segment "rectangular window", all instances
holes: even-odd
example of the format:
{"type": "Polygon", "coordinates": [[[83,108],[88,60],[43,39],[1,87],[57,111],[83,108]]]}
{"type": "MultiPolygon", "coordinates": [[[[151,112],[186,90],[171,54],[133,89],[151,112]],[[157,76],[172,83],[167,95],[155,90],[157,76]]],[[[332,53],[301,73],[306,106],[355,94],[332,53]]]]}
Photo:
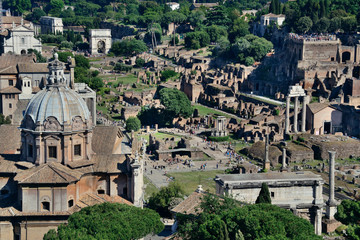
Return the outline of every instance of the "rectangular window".
{"type": "Polygon", "coordinates": [[[25,44],[25,38],[21,38],[21,43],[24,44],[25,44]]]}
{"type": "Polygon", "coordinates": [[[10,102],[9,104],[9,108],[12,108],[12,104],[10,102]]]}
{"type": "Polygon", "coordinates": [[[271,192],[271,197],[273,198],[275,194],[274,192],[271,192]]]}
{"type": "Polygon", "coordinates": [[[8,95],[6,94],[5,93],[5,98],[8,99],[8,95]]]}
{"type": "Polygon", "coordinates": [[[77,145],[75,145],[74,148],[74,155],[77,156],[81,156],[81,145],[79,144],[77,145]]]}
{"type": "Polygon", "coordinates": [[[13,86],[13,80],[9,80],[9,86],[13,86]]]}
{"type": "Polygon", "coordinates": [[[55,146],[50,146],[48,147],[49,153],[49,158],[57,158],[57,147],[55,146]]]}
{"type": "Polygon", "coordinates": [[[30,143],[28,146],[28,155],[29,157],[33,157],[33,147],[30,143]]]}

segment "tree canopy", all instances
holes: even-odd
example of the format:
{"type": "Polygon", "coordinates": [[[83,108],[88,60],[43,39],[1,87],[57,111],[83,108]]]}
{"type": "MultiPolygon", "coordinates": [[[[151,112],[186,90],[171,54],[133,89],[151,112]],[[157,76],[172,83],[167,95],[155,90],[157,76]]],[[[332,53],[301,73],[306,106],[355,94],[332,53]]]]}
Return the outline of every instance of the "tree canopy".
{"type": "Polygon", "coordinates": [[[175,182],[171,182],[168,187],[162,187],[159,192],[156,193],[149,198],[149,202],[148,206],[152,209],[158,212],[161,216],[166,217],[171,217],[170,209],[172,201],[176,200],[177,199],[182,199],[184,196],[184,192],[180,185],[179,184],[175,182]]]}
{"type": "Polygon", "coordinates": [[[190,101],[183,91],[182,93],[180,90],[173,88],[164,88],[159,91],[159,92],[161,104],[165,105],[165,109],[173,118],[176,117],[182,117],[187,118],[191,116],[193,112],[193,109],[190,101]]]}
{"type": "Polygon", "coordinates": [[[359,240],[360,238],[360,203],[359,201],[347,200],[343,200],[339,206],[337,208],[337,213],[335,214],[335,218],[342,223],[348,225],[346,231],[346,233],[347,239],[354,240],[359,240]]]}
{"type": "Polygon", "coordinates": [[[132,130],[136,132],[137,131],[141,128],[141,124],[140,120],[136,117],[129,117],[126,121],[126,130],[130,132],[132,131],[132,130]]]}
{"type": "Polygon", "coordinates": [[[132,40],[125,40],[118,42],[113,43],[111,50],[116,56],[131,56],[147,51],[147,47],[145,43],[143,41],[134,39],[130,39],[132,40]]]}
{"type": "Polygon", "coordinates": [[[77,239],[81,240],[94,239],[116,239],[129,240],[138,239],[152,233],[156,234],[162,231],[164,227],[163,223],[161,222],[159,214],[150,209],[144,209],[117,203],[109,203],[104,203],[84,208],[79,212],[74,213],[69,217],[67,225],[60,225],[57,230],[51,230],[46,234],[44,236],[43,240],[48,240],[77,239]]]}
{"type": "Polygon", "coordinates": [[[259,204],[242,206],[233,203],[227,204],[223,204],[227,207],[221,208],[215,206],[220,206],[226,201],[226,197],[222,200],[213,200],[218,196],[213,196],[202,200],[206,202],[201,205],[202,212],[195,216],[178,214],[177,216],[178,224],[178,235],[184,239],[199,240],[210,240],[245,239],[249,240],[262,239],[279,239],[318,240],[323,239],[319,236],[315,235],[313,227],[310,222],[306,220],[293,215],[291,211],[283,209],[273,205],[267,204],[259,204]],[[207,211],[208,203],[209,200],[213,202],[210,205],[215,207],[216,211],[207,211]]]}

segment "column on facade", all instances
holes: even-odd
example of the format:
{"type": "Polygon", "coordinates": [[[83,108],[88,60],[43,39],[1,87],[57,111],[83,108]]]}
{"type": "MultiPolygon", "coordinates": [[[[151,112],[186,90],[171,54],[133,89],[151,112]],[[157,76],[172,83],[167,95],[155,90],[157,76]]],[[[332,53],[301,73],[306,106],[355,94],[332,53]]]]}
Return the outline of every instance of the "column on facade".
{"type": "Polygon", "coordinates": [[[301,132],[305,132],[306,130],[306,125],[305,127],[306,121],[306,96],[304,96],[303,99],[302,114],[302,119],[301,132]]]}
{"type": "Polygon", "coordinates": [[[289,117],[290,111],[290,99],[289,95],[286,99],[286,108],[285,123],[285,133],[288,134],[289,134],[289,129],[290,121],[289,117]]]}
{"type": "Polygon", "coordinates": [[[293,124],[294,128],[294,132],[297,133],[298,131],[298,105],[299,101],[298,100],[298,96],[295,97],[294,112],[294,122],[293,124]]]}
{"type": "Polygon", "coordinates": [[[285,146],[282,150],[282,167],[283,169],[286,168],[286,150],[285,146]]]}

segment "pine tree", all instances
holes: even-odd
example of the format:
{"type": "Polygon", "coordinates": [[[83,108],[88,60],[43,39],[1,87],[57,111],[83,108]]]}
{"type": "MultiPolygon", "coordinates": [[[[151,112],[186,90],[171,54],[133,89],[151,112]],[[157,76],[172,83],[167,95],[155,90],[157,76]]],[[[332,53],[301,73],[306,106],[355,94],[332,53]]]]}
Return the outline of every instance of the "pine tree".
{"type": "Polygon", "coordinates": [[[266,183],[262,183],[261,191],[260,192],[258,198],[257,198],[255,203],[257,204],[262,203],[266,203],[271,204],[270,191],[269,193],[268,185],[266,183]]]}

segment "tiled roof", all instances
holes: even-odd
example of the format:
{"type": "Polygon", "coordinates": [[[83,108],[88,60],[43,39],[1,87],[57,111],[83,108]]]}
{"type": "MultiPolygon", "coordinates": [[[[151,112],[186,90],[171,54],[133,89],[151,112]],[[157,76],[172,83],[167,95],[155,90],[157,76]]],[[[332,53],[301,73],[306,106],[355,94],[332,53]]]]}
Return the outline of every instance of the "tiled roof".
{"type": "MultiPolygon", "coordinates": [[[[22,17],[20,16],[3,16],[2,19],[2,23],[5,24],[12,24],[13,22],[17,25],[21,24],[21,21],[22,17]]],[[[25,24],[29,24],[30,22],[26,20],[23,20],[24,25],[25,24]]]]}
{"type": "Polygon", "coordinates": [[[0,93],[10,93],[19,94],[21,93],[21,89],[20,91],[17,87],[13,86],[10,86],[6,88],[0,90],[0,93]]]}
{"type": "Polygon", "coordinates": [[[34,62],[34,56],[32,55],[18,55],[8,54],[4,54],[0,56],[0,74],[13,73],[17,73],[17,70],[16,65],[19,63],[25,63],[34,62]]]}
{"type": "Polygon", "coordinates": [[[321,103],[310,103],[312,104],[308,104],[308,106],[311,112],[314,114],[330,106],[329,104],[321,103]]]}
{"type": "Polygon", "coordinates": [[[32,72],[41,73],[49,73],[48,64],[49,63],[34,63],[28,62],[30,63],[20,63],[17,65],[19,73],[34,73],[32,72]]]}
{"type": "Polygon", "coordinates": [[[21,147],[21,135],[20,131],[16,126],[12,125],[5,124],[0,126],[0,154],[15,154],[21,147]]]}
{"type": "Polygon", "coordinates": [[[127,171],[127,164],[126,157],[125,155],[117,154],[102,154],[98,155],[98,154],[92,156],[92,160],[96,162],[95,163],[93,167],[93,171],[95,172],[108,173],[126,173],[127,171]]]}
{"type": "Polygon", "coordinates": [[[92,147],[93,151],[97,154],[111,154],[113,151],[119,129],[118,127],[114,126],[96,126],[93,131],[92,143],[92,147]]]}
{"type": "Polygon", "coordinates": [[[13,173],[15,174],[19,170],[17,166],[16,167],[16,162],[14,161],[5,160],[1,155],[0,158],[0,173],[13,173]]]}
{"type": "Polygon", "coordinates": [[[199,208],[201,201],[202,203],[202,197],[207,193],[201,192],[197,192],[195,191],[179,204],[171,210],[171,211],[175,213],[190,214],[196,214],[201,212],[201,210],[199,208]]]}
{"type": "Polygon", "coordinates": [[[79,180],[82,175],[83,174],[79,172],[71,169],[61,164],[56,162],[51,162],[53,163],[48,163],[40,165],[24,171],[16,176],[14,180],[19,182],[21,184],[30,184],[34,183],[41,184],[53,184],[70,183],[79,180]]]}

